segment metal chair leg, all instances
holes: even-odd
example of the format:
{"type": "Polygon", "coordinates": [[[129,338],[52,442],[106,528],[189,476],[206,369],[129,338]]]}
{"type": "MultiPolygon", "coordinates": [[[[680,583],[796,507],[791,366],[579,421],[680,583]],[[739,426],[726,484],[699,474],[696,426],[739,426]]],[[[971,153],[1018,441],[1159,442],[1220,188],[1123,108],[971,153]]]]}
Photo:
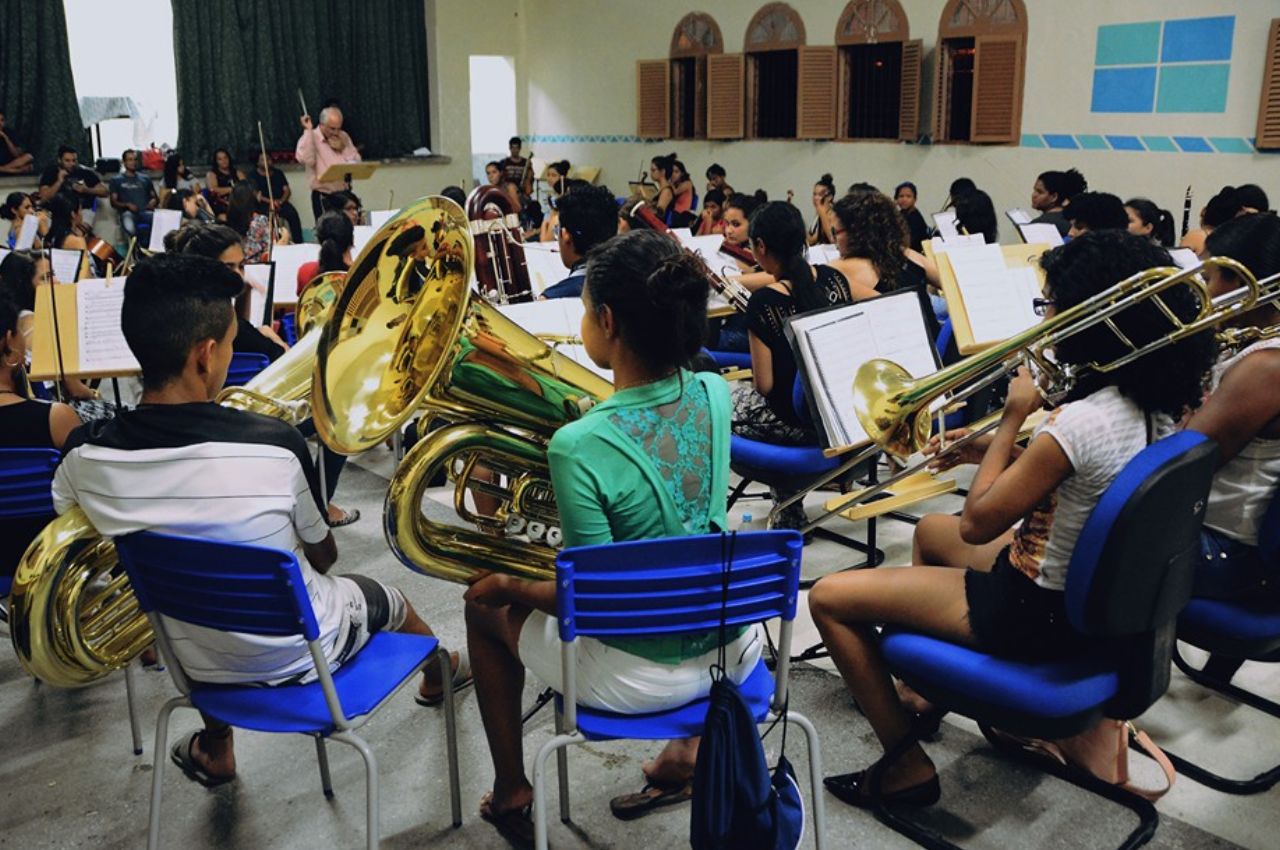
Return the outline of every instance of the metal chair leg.
{"type": "Polygon", "coordinates": [[[819,740],[816,729],[808,718],[794,711],[787,711],[787,722],[795,722],[804,732],[807,745],[810,770],[811,792],[811,807],[813,814],[815,850],[823,850],[825,838],[825,809],[824,790],[822,784],[822,769],[819,740]]]}
{"type": "Polygon", "coordinates": [[[124,667],[124,674],[126,690],[126,697],[132,737],[133,752],[135,756],[142,755],[143,749],[140,720],[135,700],[136,676],[136,662],[131,661],[124,667]]]}
{"type": "Polygon", "coordinates": [[[546,789],[546,762],[552,752],[583,740],[580,734],[576,732],[571,734],[556,735],[542,746],[535,755],[532,780],[533,788],[533,810],[535,833],[535,850],[547,850],[548,844],[547,830],[546,789]]]}
{"type": "MultiPolygon", "coordinates": [[[[570,795],[568,779],[567,748],[562,747],[556,750],[560,816],[562,823],[569,823],[571,819],[570,808],[570,795]]],[[[565,732],[562,712],[557,711],[555,719],[555,730],[558,736],[565,732]]]]}
{"type": "Polygon", "coordinates": [[[449,774],[452,825],[456,828],[460,827],[462,822],[460,785],[456,725],[455,699],[452,680],[450,654],[444,647],[440,646],[436,651],[441,670],[441,679],[443,684],[444,708],[446,727],[446,744],[449,774]]]}
{"type": "Polygon", "coordinates": [[[147,844],[148,850],[159,850],[161,804],[163,783],[163,775],[166,759],[169,719],[173,710],[179,707],[191,707],[187,698],[179,696],[168,700],[160,709],[157,718],[155,741],[153,752],[152,782],[147,844]]]}
{"type": "Polygon", "coordinates": [[[331,780],[330,768],[327,753],[325,738],[321,734],[314,737],[322,785],[324,796],[328,799],[332,799],[334,795],[331,780]]]}
{"type": "Polygon", "coordinates": [[[359,752],[364,762],[366,771],[367,803],[367,814],[366,821],[367,839],[366,843],[368,850],[378,850],[380,840],[379,819],[379,791],[377,765],[374,754],[364,739],[352,732],[336,732],[331,736],[333,740],[338,740],[351,746],[359,752]]]}

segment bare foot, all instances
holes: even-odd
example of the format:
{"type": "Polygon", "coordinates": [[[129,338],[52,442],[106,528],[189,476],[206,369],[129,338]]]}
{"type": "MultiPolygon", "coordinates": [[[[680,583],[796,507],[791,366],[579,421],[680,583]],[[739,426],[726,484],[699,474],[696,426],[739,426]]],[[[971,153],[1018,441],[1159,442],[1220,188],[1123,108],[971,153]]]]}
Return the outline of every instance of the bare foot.
{"type": "Polygon", "coordinates": [[[694,737],[687,739],[674,739],[669,741],[657,758],[642,765],[642,770],[646,779],[653,784],[666,787],[682,785],[689,781],[694,773],[700,738],[694,737]]]}
{"type": "MultiPolygon", "coordinates": [[[[443,684],[440,677],[438,664],[432,663],[423,672],[423,679],[419,688],[419,695],[424,699],[430,701],[438,700],[443,695],[443,684]]],[[[460,663],[459,652],[450,652],[451,675],[456,678],[460,663]]]]}
{"type": "Polygon", "coordinates": [[[895,687],[899,699],[904,709],[909,712],[920,715],[926,714],[935,710],[935,706],[915,691],[911,687],[901,680],[895,680],[895,687]]]}

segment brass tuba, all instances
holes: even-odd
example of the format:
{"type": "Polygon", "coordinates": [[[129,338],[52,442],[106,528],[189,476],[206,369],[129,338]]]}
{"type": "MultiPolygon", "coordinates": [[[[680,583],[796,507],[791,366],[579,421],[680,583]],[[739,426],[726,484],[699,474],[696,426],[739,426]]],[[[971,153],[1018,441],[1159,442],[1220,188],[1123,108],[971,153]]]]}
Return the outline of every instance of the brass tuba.
{"type": "MultiPolygon", "coordinates": [[[[113,542],[101,536],[78,507],[50,522],[27,550],[19,563],[11,593],[11,639],[23,669],[45,682],[58,687],[86,686],[125,666],[154,640],[149,621],[139,610],[125,573],[119,569],[113,542]]],[[[312,365],[321,333],[317,327],[243,387],[225,387],[216,400],[221,404],[298,423],[307,417],[312,365]]],[[[307,288],[312,300],[333,300],[344,284],[343,274],[324,275],[307,288]]]]}
{"type": "Polygon", "coordinates": [[[425,574],[458,582],[480,569],[496,569],[539,579],[553,576],[554,534],[547,536],[557,517],[546,465],[546,443],[555,430],[613,392],[610,383],[518,326],[472,291],[473,259],[470,227],[462,208],[447,199],[428,196],[403,210],[376,233],[356,260],[325,327],[316,360],[313,396],[316,430],[331,449],[351,455],[381,443],[416,412],[447,421],[416,443],[396,470],[385,501],[384,524],[389,544],[402,563],[425,574]],[[455,508],[484,531],[449,526],[426,519],[421,510],[423,495],[436,472],[443,469],[455,476],[455,508]],[[465,508],[467,489],[498,499],[497,513],[481,515],[465,508]],[[528,533],[534,544],[500,538],[507,529],[528,533]]]}

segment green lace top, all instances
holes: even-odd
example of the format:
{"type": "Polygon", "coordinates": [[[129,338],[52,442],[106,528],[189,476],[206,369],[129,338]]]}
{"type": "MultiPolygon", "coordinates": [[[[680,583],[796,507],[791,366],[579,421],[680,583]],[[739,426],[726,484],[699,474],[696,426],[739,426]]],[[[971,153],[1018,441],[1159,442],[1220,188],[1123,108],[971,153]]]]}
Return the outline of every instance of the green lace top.
{"type": "MultiPolygon", "coordinates": [[[[610,542],[706,533],[725,526],[729,466],[730,406],[728,386],[718,374],[681,372],[649,385],[622,390],[589,411],[582,419],[559,428],[550,444],[548,456],[566,546],[596,545],[610,542]]],[[[610,645],[653,661],[674,665],[715,649],[718,635],[713,631],[699,634],[606,640],[610,645]]],[[[735,639],[743,630],[735,629],[729,635],[735,639]]]]}

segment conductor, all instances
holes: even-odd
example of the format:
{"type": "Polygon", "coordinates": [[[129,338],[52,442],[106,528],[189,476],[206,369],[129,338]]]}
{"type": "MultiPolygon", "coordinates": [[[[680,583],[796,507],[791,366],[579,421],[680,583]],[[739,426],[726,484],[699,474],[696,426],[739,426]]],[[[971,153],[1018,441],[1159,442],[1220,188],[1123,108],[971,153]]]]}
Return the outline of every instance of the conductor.
{"type": "Polygon", "coordinates": [[[337,106],[329,106],[320,111],[319,127],[313,127],[310,115],[302,115],[300,121],[303,131],[295,150],[296,159],[303,164],[308,183],[311,189],[311,199],[314,216],[319,219],[325,208],[323,196],[348,189],[351,185],[345,180],[321,182],[319,178],[334,164],[361,162],[361,155],[350,137],[343,129],[343,114],[337,106]]]}

